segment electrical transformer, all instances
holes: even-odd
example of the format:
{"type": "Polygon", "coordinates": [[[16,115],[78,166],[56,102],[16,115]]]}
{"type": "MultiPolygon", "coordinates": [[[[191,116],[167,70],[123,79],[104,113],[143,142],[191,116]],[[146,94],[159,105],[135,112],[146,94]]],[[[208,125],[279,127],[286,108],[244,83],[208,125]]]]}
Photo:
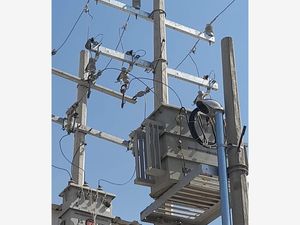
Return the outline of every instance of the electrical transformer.
{"type": "Polygon", "coordinates": [[[213,143],[215,140],[215,136],[213,122],[203,115],[199,115],[198,121],[194,123],[200,125],[196,128],[201,134],[198,138],[204,139],[202,146],[192,136],[189,129],[189,118],[191,111],[165,104],[163,104],[145,119],[139,128],[133,131],[130,135],[136,167],[136,176],[135,183],[138,184],[151,187],[150,197],[156,198],[169,188],[194,168],[200,166],[201,170],[200,174],[205,176],[218,177],[217,167],[218,165],[216,147],[212,145],[205,145],[205,143],[213,143]]]}

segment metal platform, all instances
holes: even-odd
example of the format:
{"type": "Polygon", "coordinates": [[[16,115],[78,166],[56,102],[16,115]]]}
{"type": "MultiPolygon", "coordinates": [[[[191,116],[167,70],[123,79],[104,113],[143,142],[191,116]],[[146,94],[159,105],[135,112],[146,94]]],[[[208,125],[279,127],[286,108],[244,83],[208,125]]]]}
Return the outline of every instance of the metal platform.
{"type": "Polygon", "coordinates": [[[170,222],[198,225],[204,224],[208,224],[220,215],[220,205],[219,182],[217,177],[213,176],[208,176],[200,174],[201,172],[201,167],[196,167],[169,189],[160,196],[154,202],[141,212],[141,220],[145,222],[155,223],[160,219],[170,222]]]}

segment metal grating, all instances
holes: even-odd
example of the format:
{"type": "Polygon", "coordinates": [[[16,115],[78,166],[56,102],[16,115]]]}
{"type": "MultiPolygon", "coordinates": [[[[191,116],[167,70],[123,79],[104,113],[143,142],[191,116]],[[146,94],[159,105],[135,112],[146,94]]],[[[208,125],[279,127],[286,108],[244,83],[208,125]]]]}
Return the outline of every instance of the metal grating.
{"type": "Polygon", "coordinates": [[[216,218],[219,214],[220,204],[219,183],[218,178],[200,174],[200,169],[195,168],[188,175],[184,177],[176,184],[158,198],[141,213],[141,220],[147,222],[154,223],[159,218],[163,218],[169,221],[179,221],[186,224],[207,224],[216,218]]]}

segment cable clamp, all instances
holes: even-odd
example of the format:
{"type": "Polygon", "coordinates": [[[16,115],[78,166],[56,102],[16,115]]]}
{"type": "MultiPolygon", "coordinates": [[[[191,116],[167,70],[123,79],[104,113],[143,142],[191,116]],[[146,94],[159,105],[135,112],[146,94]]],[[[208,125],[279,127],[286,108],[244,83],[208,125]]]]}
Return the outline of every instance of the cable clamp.
{"type": "Polygon", "coordinates": [[[227,147],[227,151],[230,150],[237,149],[239,147],[238,152],[241,152],[239,151],[244,150],[244,146],[240,145],[242,146],[239,146],[236,144],[229,143],[224,147],[227,147]]]}
{"type": "Polygon", "coordinates": [[[166,12],[164,10],[160,9],[156,9],[154,10],[149,14],[148,18],[150,18],[154,19],[153,16],[154,18],[154,13],[157,12],[159,12],[159,14],[165,14],[165,18],[166,16],[166,12]]]}
{"type": "Polygon", "coordinates": [[[236,164],[238,165],[230,166],[227,168],[228,176],[234,172],[238,172],[239,171],[245,173],[247,176],[248,174],[248,166],[243,164],[236,164]]]}
{"type": "Polygon", "coordinates": [[[163,62],[167,62],[166,63],[168,66],[168,61],[166,59],[160,58],[155,59],[152,63],[151,61],[150,67],[151,69],[146,68],[145,71],[146,72],[152,72],[150,71],[155,72],[154,70],[155,70],[157,65],[159,61],[163,62]]]}

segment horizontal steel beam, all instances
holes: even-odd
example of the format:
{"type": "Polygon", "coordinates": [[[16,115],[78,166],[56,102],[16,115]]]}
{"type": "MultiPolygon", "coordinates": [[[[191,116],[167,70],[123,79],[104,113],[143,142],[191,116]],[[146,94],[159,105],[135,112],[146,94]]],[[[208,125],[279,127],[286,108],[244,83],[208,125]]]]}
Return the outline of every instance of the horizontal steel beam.
{"type": "MultiPolygon", "coordinates": [[[[75,76],[60,70],[55,68],[52,68],[52,72],[53,74],[66,79],[74,82],[80,84],[85,85],[87,81],[83,81],[79,78],[75,76]]],[[[109,95],[117,98],[122,99],[122,94],[113,90],[107,88],[96,84],[92,84],[91,87],[91,89],[93,89],[109,95]]],[[[133,100],[132,97],[125,95],[124,98],[126,101],[127,102],[134,104],[136,103],[136,100],[133,100]]]]}
{"type": "MultiPolygon", "coordinates": [[[[109,141],[116,144],[120,145],[127,148],[127,149],[131,148],[129,146],[129,141],[123,139],[107,133],[91,128],[87,126],[82,126],[84,125],[79,126],[78,124],[75,124],[75,129],[86,134],[109,141]]],[[[63,126],[64,126],[64,119],[60,117],[56,116],[52,114],[52,121],[63,126]]]]}
{"type": "MultiPolygon", "coordinates": [[[[167,71],[168,75],[182,80],[187,81],[194,84],[203,86],[208,87],[210,87],[210,84],[208,79],[205,79],[191,75],[187,73],[181,72],[171,68],[167,68],[167,71]]],[[[215,83],[211,85],[211,88],[214,90],[218,90],[218,85],[219,84],[215,83]]]]}
{"type": "Polygon", "coordinates": [[[135,58],[130,55],[127,55],[121,52],[114,50],[101,46],[96,46],[91,48],[92,51],[96,52],[108,57],[125,62],[131,64],[147,69],[151,69],[152,71],[152,67],[151,62],[140,59],[133,59],[135,58]]]}
{"type": "MultiPolygon", "coordinates": [[[[151,13],[136,9],[134,7],[130,6],[118,1],[112,0],[96,0],[96,3],[101,3],[112,7],[120,10],[127,13],[137,16],[146,20],[149,21],[153,22],[153,19],[151,13]]],[[[208,41],[209,43],[213,43],[215,42],[215,38],[207,35],[203,32],[198,31],[192,28],[190,28],[172,21],[166,19],[165,22],[166,27],[170,28],[189,35],[195,38],[205,40],[203,41],[208,41]]]]}
{"type": "MultiPolygon", "coordinates": [[[[136,59],[136,61],[132,56],[124,54],[124,53],[101,46],[98,45],[91,48],[91,50],[97,53],[99,53],[111,58],[131,64],[147,69],[149,71],[153,71],[153,63],[145,60],[140,59],[136,59]]],[[[209,80],[186,73],[185,73],[171,68],[167,68],[167,74],[173,77],[198,85],[205,87],[209,87],[213,89],[214,90],[218,90],[218,85],[219,84],[215,83],[212,85],[210,85],[209,80]]]]}

